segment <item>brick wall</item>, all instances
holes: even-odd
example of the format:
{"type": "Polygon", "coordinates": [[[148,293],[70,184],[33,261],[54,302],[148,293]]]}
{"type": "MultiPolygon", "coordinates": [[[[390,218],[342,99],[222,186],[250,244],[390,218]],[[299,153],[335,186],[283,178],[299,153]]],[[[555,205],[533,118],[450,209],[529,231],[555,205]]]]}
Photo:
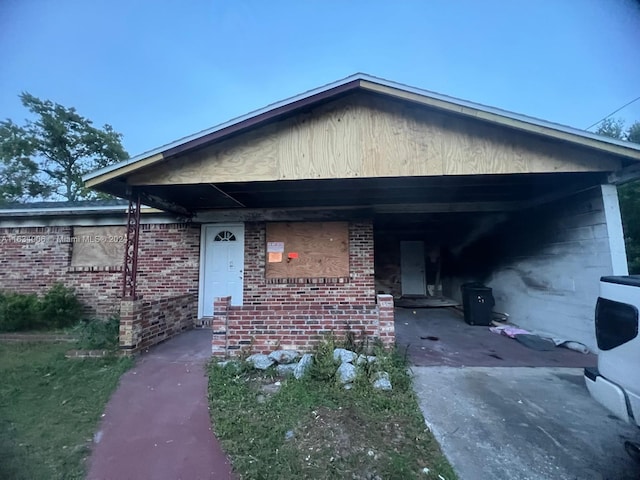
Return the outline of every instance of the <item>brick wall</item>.
{"type": "Polygon", "coordinates": [[[213,305],[215,311],[212,326],[214,333],[214,353],[221,354],[223,345],[229,354],[244,348],[256,352],[267,352],[277,347],[310,350],[326,334],[332,332],[339,337],[350,331],[370,337],[380,337],[388,344],[393,343],[393,301],[385,297],[385,301],[391,302],[390,319],[387,308],[384,321],[384,334],[381,336],[380,317],[374,289],[374,260],[373,228],[370,222],[349,224],[349,239],[350,275],[348,281],[338,282],[296,283],[282,284],[265,282],[265,223],[247,223],[245,227],[244,306],[226,306],[222,298],[213,305]]]}
{"type": "MultiPolygon", "coordinates": [[[[75,288],[89,315],[104,317],[120,313],[119,298],[121,293],[122,265],[107,267],[71,267],[72,243],[68,240],[73,234],[73,227],[46,227],[0,228],[0,290],[42,294],[56,282],[75,288]]],[[[171,224],[147,224],[141,226],[138,271],[138,293],[149,299],[191,293],[197,294],[198,286],[200,229],[199,225],[171,224]]]]}
{"type": "Polygon", "coordinates": [[[134,353],[163,341],[187,329],[193,328],[197,313],[197,294],[182,295],[162,298],[149,301],[143,300],[123,300],[120,304],[120,347],[129,353],[134,353]]]}

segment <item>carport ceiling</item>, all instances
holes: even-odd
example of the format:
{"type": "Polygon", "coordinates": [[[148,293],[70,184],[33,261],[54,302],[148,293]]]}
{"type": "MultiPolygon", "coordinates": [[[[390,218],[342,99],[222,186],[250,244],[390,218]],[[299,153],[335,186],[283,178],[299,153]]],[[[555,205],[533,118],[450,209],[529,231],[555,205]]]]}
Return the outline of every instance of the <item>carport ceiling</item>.
{"type": "Polygon", "coordinates": [[[314,207],[372,207],[377,213],[460,211],[511,211],[525,207],[532,202],[543,201],[547,198],[558,198],[603,182],[603,173],[583,173],[529,174],[388,178],[369,178],[225,183],[219,184],[163,185],[141,187],[148,204],[153,204],[152,198],[159,198],[192,212],[215,209],[249,208],[254,209],[284,209],[314,207]]]}

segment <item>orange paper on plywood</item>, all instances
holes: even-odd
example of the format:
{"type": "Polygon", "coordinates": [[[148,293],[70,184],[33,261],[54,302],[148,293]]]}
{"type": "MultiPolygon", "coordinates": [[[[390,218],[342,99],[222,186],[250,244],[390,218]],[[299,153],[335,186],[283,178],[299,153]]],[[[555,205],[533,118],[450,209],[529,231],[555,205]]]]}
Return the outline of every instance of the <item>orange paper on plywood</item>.
{"type": "Polygon", "coordinates": [[[265,248],[268,260],[272,251],[283,245],[282,257],[288,261],[277,262],[267,261],[265,271],[267,279],[314,278],[349,278],[349,226],[348,222],[286,222],[281,223],[267,223],[265,248]]]}
{"type": "Polygon", "coordinates": [[[281,252],[269,252],[268,255],[268,262],[271,263],[277,263],[282,262],[283,256],[281,252]]]}

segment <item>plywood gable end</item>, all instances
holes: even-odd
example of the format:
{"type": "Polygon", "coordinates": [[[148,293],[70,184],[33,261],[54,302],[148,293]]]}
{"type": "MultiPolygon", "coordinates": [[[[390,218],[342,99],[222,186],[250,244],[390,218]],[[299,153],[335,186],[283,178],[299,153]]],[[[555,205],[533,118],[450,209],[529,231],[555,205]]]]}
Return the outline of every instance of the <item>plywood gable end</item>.
{"type": "Polygon", "coordinates": [[[313,179],[527,173],[613,171],[620,168],[620,160],[590,150],[480,121],[459,117],[418,106],[369,94],[360,93],[327,103],[308,112],[254,129],[195,152],[171,159],[130,175],[127,180],[132,185],[189,184],[313,179]]]}

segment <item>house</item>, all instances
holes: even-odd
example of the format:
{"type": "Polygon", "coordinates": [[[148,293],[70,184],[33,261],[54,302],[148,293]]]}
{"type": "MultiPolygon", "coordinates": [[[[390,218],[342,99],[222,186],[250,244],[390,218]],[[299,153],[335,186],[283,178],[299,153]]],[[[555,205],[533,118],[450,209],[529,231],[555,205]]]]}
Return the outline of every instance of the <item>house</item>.
{"type": "MultiPolygon", "coordinates": [[[[60,282],[74,289],[85,308],[85,316],[106,318],[120,314],[120,304],[123,288],[123,266],[128,200],[95,200],[71,202],[42,202],[8,205],[0,208],[0,290],[42,294],[54,284],[60,282]]],[[[144,340],[138,347],[143,348],[169,337],[198,323],[194,306],[197,299],[198,283],[197,270],[200,229],[170,214],[150,208],[141,208],[139,250],[145,253],[139,256],[137,281],[140,294],[149,300],[145,305],[145,309],[159,308],[157,299],[172,295],[172,311],[166,311],[163,317],[151,318],[150,313],[145,317],[144,340]],[[196,269],[195,275],[184,274],[191,266],[196,269]],[[196,254],[193,260],[189,253],[195,250],[196,254]]]]}
{"type": "Polygon", "coordinates": [[[117,304],[121,317],[121,346],[133,352],[153,342],[152,326],[167,321],[167,310],[190,311],[197,321],[213,325],[213,353],[223,355],[245,348],[263,352],[277,346],[309,349],[324,332],[364,334],[390,344],[394,341],[394,297],[460,300],[460,285],[473,279],[493,287],[497,310],[506,312],[522,327],[580,341],[595,349],[592,314],[600,276],[627,273],[626,260],[616,185],[639,176],[640,146],[363,75],[357,74],[88,175],[87,186],[129,200],[124,265],[120,265],[125,282],[117,304]],[[153,228],[145,222],[140,203],[157,209],[153,228]]]}

